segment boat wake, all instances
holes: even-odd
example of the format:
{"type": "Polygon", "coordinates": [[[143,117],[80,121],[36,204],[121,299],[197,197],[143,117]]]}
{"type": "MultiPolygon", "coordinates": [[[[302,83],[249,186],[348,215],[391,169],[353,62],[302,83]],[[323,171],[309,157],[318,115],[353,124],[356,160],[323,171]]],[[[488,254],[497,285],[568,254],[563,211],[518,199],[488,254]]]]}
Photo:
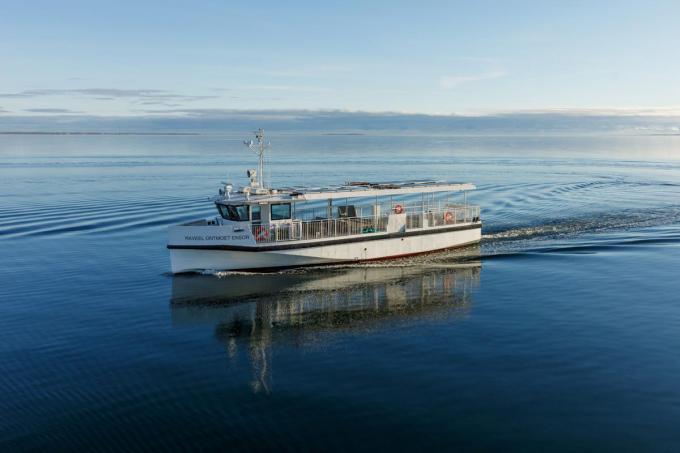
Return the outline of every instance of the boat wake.
{"type": "Polygon", "coordinates": [[[486,243],[535,239],[549,239],[562,238],[590,233],[625,231],[680,223],[680,206],[669,206],[662,208],[624,211],[615,213],[607,213],[581,218],[564,219],[538,225],[530,225],[489,231],[485,229],[482,240],[486,243]]]}
{"type": "Polygon", "coordinates": [[[0,237],[6,238],[25,237],[51,237],[64,235],[83,234],[95,235],[100,234],[124,234],[133,232],[165,230],[169,224],[187,221],[207,216],[211,213],[203,199],[166,196],[149,200],[137,199],[117,200],[80,198],[72,203],[63,203],[44,206],[29,205],[23,206],[13,206],[0,210],[0,237]],[[46,211],[51,216],[48,222],[46,219],[46,211]]]}
{"type": "Polygon", "coordinates": [[[485,233],[482,239],[481,255],[484,259],[535,254],[595,253],[633,247],[676,244],[680,244],[680,206],[669,206],[664,208],[607,213],[589,217],[565,219],[544,224],[509,228],[485,233]]]}

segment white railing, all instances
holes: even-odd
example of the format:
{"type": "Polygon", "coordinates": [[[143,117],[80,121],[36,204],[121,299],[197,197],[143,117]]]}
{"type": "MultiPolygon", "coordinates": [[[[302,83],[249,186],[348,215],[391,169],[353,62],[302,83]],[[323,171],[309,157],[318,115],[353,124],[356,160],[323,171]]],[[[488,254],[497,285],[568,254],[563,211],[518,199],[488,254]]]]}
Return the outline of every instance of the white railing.
{"type": "Polygon", "coordinates": [[[431,228],[456,225],[460,224],[476,222],[480,220],[480,206],[455,206],[451,205],[442,209],[410,214],[407,212],[406,227],[407,230],[423,228],[431,228]]]}
{"type": "Polygon", "coordinates": [[[294,217],[303,221],[312,220],[316,220],[338,214],[338,210],[349,207],[353,217],[366,218],[374,215],[385,216],[393,212],[396,206],[400,206],[404,213],[421,213],[431,211],[435,212],[453,208],[464,207],[465,205],[448,202],[439,200],[435,201],[395,201],[384,201],[379,203],[350,205],[336,204],[331,207],[326,206],[306,207],[296,207],[294,217]]]}
{"type": "MultiPolygon", "coordinates": [[[[376,216],[323,219],[305,221],[299,220],[294,220],[284,223],[251,225],[252,233],[257,243],[270,243],[274,242],[308,240],[387,232],[388,215],[376,216]]],[[[406,230],[427,229],[452,226],[458,224],[477,222],[480,216],[480,207],[474,206],[448,205],[416,213],[409,209],[404,209],[406,230]]]]}
{"type": "Polygon", "coordinates": [[[326,219],[307,221],[294,220],[288,223],[265,225],[252,225],[252,233],[258,243],[276,242],[294,240],[304,240],[359,235],[386,231],[387,217],[361,217],[334,219],[326,219]]]}

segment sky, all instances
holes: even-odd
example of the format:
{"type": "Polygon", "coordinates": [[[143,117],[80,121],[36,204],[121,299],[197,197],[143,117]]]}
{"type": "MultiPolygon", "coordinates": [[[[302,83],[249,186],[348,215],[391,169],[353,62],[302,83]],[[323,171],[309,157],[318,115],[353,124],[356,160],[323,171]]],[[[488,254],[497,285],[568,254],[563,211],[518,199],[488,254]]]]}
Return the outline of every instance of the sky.
{"type": "Polygon", "coordinates": [[[484,115],[501,112],[588,111],[618,114],[678,114],[680,110],[680,1],[572,1],[566,0],[405,2],[393,1],[284,2],[190,1],[26,1],[0,0],[0,122],[3,116],[178,116],[229,110],[326,110],[438,114],[484,115]]]}

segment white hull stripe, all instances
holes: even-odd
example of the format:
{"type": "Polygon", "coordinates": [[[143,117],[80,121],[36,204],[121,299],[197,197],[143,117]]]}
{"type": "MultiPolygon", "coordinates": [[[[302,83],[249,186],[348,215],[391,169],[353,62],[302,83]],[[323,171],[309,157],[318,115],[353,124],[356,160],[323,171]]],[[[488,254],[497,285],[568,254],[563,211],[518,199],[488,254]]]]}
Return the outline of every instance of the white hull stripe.
{"type": "Polygon", "coordinates": [[[483,227],[481,223],[457,226],[445,228],[415,230],[368,237],[362,236],[301,243],[288,243],[272,245],[250,246],[226,245],[213,244],[209,245],[167,245],[168,249],[216,250],[263,252],[285,250],[309,248],[331,245],[388,239],[434,234],[438,234],[447,232],[477,229],[483,227]]]}

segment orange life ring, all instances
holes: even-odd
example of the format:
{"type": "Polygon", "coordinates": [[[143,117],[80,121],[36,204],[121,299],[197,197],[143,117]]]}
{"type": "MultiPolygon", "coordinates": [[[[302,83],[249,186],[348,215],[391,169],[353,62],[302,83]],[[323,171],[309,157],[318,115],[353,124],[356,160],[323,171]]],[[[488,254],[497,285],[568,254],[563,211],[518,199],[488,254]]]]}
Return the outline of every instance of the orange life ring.
{"type": "Polygon", "coordinates": [[[259,241],[263,241],[268,239],[269,237],[269,231],[264,227],[260,227],[257,229],[256,236],[256,240],[259,241]]]}
{"type": "Polygon", "coordinates": [[[403,207],[399,204],[398,204],[394,206],[394,212],[397,214],[401,214],[403,211],[403,207]]]}
{"type": "Polygon", "coordinates": [[[452,213],[450,212],[446,212],[444,216],[444,219],[446,223],[450,223],[452,222],[454,218],[452,213]]]}

